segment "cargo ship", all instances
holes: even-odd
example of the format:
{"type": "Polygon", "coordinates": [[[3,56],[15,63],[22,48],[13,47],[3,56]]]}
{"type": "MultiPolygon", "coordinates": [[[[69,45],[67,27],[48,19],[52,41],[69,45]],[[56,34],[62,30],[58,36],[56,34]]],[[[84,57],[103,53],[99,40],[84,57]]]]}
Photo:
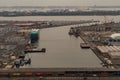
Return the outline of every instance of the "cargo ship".
{"type": "Polygon", "coordinates": [[[39,29],[33,29],[30,33],[30,44],[35,47],[38,47],[39,35],[39,29]]]}

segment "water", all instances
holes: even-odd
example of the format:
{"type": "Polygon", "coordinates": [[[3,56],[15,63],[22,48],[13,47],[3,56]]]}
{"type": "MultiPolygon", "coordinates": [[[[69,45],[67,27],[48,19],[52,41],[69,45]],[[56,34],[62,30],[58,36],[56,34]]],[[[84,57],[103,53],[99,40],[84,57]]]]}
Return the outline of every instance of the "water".
{"type": "Polygon", "coordinates": [[[81,49],[80,47],[80,43],[81,43],[84,41],[80,39],[82,38],[77,38],[73,36],[69,36],[68,33],[70,26],[63,26],[65,27],[61,27],[45,29],[40,30],[40,35],[39,48],[46,48],[47,52],[45,53],[34,53],[29,55],[31,58],[32,56],[32,61],[30,66],[25,66],[23,67],[30,68],[28,67],[37,68],[57,68],[61,67],[59,68],[63,68],[67,67],[65,68],[71,67],[71,68],[88,67],[101,67],[100,63],[102,62],[96,57],[96,55],[89,49],[81,49]]]}

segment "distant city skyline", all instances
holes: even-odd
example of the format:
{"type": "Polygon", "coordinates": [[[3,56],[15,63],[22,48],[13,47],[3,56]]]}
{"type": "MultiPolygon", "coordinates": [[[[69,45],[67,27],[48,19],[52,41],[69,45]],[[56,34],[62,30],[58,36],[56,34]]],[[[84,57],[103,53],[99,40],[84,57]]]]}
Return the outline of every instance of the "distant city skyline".
{"type": "Polygon", "coordinates": [[[120,0],[0,0],[0,6],[95,6],[93,5],[102,6],[120,6],[120,0]]]}

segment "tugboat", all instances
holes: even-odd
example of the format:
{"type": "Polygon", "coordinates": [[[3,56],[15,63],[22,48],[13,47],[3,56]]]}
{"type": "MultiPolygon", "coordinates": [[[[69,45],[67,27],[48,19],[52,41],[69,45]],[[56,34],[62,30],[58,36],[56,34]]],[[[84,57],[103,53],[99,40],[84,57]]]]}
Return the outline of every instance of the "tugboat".
{"type": "Polygon", "coordinates": [[[71,27],[68,34],[71,35],[75,34],[74,33],[74,29],[75,28],[71,27]]]}

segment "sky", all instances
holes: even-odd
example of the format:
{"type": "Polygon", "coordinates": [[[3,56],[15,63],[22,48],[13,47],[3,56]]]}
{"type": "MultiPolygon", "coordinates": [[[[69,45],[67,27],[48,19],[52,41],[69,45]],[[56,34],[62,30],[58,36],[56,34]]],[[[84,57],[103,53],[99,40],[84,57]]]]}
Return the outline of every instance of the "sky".
{"type": "Polygon", "coordinates": [[[0,6],[95,6],[93,5],[102,6],[120,6],[120,0],[0,0],[0,6]]]}

